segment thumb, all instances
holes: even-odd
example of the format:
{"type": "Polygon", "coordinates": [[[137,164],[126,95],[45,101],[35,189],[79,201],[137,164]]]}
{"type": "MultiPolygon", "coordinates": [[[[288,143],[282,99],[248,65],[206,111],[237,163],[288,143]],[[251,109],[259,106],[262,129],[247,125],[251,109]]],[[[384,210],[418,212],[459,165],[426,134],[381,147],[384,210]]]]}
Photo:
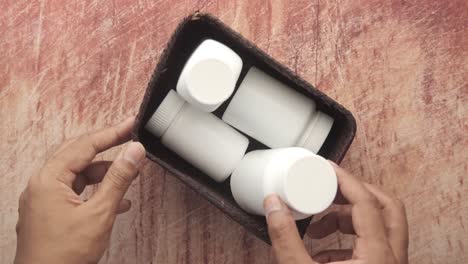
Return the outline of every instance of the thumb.
{"type": "Polygon", "coordinates": [[[265,198],[264,203],[264,207],[267,220],[269,235],[278,264],[309,263],[316,263],[311,258],[307,252],[303,242],[298,232],[296,224],[286,204],[285,205],[275,193],[265,198]]]}
{"type": "Polygon", "coordinates": [[[135,179],[138,174],[138,168],[145,155],[145,150],[142,144],[138,142],[133,142],[128,145],[124,151],[119,154],[119,155],[109,168],[100,185],[97,191],[90,200],[94,200],[102,205],[108,207],[117,212],[119,205],[133,180],[135,179]]]}

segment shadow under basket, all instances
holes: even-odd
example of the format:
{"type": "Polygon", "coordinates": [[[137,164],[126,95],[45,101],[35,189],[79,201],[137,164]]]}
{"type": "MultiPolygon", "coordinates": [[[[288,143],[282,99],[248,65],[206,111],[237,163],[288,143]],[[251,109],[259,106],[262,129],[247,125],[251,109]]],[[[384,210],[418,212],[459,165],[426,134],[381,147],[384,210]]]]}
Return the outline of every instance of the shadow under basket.
{"type": "MultiPolygon", "coordinates": [[[[197,192],[234,220],[265,242],[270,243],[265,217],[251,215],[241,209],[236,203],[231,193],[229,185],[229,179],[222,183],[216,182],[163,145],[159,138],[155,137],[144,128],[147,122],[171,89],[175,89],[180,73],[191,54],[204,39],[214,39],[228,46],[242,58],[243,66],[241,74],[236,86],[236,91],[249,69],[254,66],[287,85],[293,89],[314,100],[318,109],[334,118],[334,124],[324,144],[318,154],[337,163],[342,160],[355,135],[356,123],[351,113],[342,106],[302,79],[261,50],[213,16],[197,12],[185,18],[179,25],[170,39],[150,80],[136,119],[135,127],[132,133],[133,140],[141,142],[145,146],[147,153],[147,157],[173,173],[177,178],[197,192]]],[[[247,152],[259,149],[268,149],[265,145],[246,135],[250,142],[247,152]]],[[[301,236],[303,236],[311,220],[311,217],[296,222],[301,236]]],[[[213,113],[220,119],[232,97],[232,96],[213,113]]]]}

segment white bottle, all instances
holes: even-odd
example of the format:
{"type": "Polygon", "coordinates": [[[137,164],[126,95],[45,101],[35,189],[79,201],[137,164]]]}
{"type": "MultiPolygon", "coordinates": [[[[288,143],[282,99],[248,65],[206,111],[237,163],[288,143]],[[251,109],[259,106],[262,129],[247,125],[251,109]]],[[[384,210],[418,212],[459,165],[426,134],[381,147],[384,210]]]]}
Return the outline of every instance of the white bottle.
{"type": "Polygon", "coordinates": [[[221,43],[211,39],[202,42],[191,55],[184,67],[178,80],[177,87],[177,92],[188,102],[200,109],[206,112],[211,112],[218,108],[222,103],[230,97],[233,92],[241,71],[243,63],[240,57],[228,47],[221,43]]]}
{"type": "Polygon", "coordinates": [[[234,198],[240,207],[251,214],[261,215],[265,215],[263,204],[264,198],[270,194],[275,193],[287,204],[296,220],[300,220],[321,212],[328,208],[334,200],[338,187],[336,174],[332,166],[323,158],[305,149],[296,147],[291,148],[273,149],[252,151],[247,153],[235,171],[232,173],[230,181],[231,190],[234,198]]]}
{"type": "Polygon", "coordinates": [[[314,101],[264,73],[256,68],[252,67],[245,77],[223,115],[222,119],[229,124],[266,145],[271,148],[280,148],[297,146],[306,148],[315,153],[319,151],[332,127],[333,123],[333,119],[329,116],[319,111],[316,111],[316,106],[314,101]]]}
{"type": "Polygon", "coordinates": [[[219,182],[224,181],[232,172],[244,156],[246,150],[249,142],[247,138],[212,114],[204,112],[192,106],[181,98],[174,90],[170,91],[146,125],[145,128],[157,137],[161,137],[161,143],[170,149],[190,163],[215,180],[219,182]]]}

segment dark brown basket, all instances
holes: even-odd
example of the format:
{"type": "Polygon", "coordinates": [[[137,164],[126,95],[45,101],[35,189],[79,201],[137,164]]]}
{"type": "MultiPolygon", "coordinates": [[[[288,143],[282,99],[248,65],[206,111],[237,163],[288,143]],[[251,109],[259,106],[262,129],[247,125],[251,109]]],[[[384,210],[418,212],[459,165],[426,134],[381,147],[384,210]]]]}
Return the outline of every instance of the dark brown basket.
{"type": "MultiPolygon", "coordinates": [[[[170,89],[175,89],[179,74],[190,55],[203,40],[209,38],[217,40],[228,46],[238,54],[243,60],[243,68],[236,89],[252,65],[258,68],[315,101],[318,109],[333,117],[335,121],[331,131],[320,151],[319,155],[339,163],[348,149],[355,135],[356,123],[351,113],[342,106],[302,79],[261,50],[213,16],[196,12],[184,19],[179,25],[170,39],[150,80],[138,114],[132,136],[135,141],[140,141],[146,148],[148,158],[161,165],[216,206],[223,212],[242,225],[248,230],[266,242],[270,243],[265,218],[248,214],[237,205],[232,196],[229,185],[229,180],[223,183],[218,183],[197,169],[161,144],[160,140],[144,129],[146,123],[168,93],[170,89]]],[[[255,139],[248,137],[250,142],[248,151],[268,148],[255,139]]],[[[303,236],[312,218],[308,218],[297,222],[299,233],[303,236]]],[[[221,118],[229,102],[229,100],[213,113],[221,118]]]]}

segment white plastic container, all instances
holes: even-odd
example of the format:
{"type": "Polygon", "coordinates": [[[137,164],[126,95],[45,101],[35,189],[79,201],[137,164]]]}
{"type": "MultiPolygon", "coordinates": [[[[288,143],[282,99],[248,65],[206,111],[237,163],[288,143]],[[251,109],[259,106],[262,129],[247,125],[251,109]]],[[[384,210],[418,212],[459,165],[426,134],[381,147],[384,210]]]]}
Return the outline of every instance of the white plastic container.
{"type": "Polygon", "coordinates": [[[178,80],[176,91],[188,102],[200,109],[206,112],[211,112],[218,108],[222,103],[230,97],[233,92],[241,71],[243,63],[240,57],[228,47],[221,43],[211,39],[207,39],[200,44],[187,61],[178,80]]]}
{"type": "Polygon", "coordinates": [[[247,153],[235,171],[232,173],[230,181],[231,190],[234,198],[241,208],[252,214],[261,215],[265,215],[263,204],[264,199],[270,194],[275,193],[279,195],[283,201],[287,204],[296,220],[300,220],[321,212],[328,208],[334,200],[338,187],[336,174],[333,168],[327,160],[303,148],[294,147],[288,148],[252,151],[247,153]]]}
{"type": "Polygon", "coordinates": [[[333,123],[333,119],[329,116],[319,111],[316,111],[316,106],[313,100],[301,94],[266,74],[258,69],[253,67],[248,72],[227,108],[222,118],[225,122],[254,138],[271,148],[298,147],[303,147],[315,153],[319,151],[332,127],[333,123]]]}
{"type": "Polygon", "coordinates": [[[173,90],[171,90],[160,105],[146,125],[145,128],[157,137],[161,137],[162,144],[169,148],[187,161],[218,182],[224,181],[232,172],[244,156],[246,150],[249,142],[247,138],[212,114],[204,112],[192,106],[186,102],[173,90]]]}

